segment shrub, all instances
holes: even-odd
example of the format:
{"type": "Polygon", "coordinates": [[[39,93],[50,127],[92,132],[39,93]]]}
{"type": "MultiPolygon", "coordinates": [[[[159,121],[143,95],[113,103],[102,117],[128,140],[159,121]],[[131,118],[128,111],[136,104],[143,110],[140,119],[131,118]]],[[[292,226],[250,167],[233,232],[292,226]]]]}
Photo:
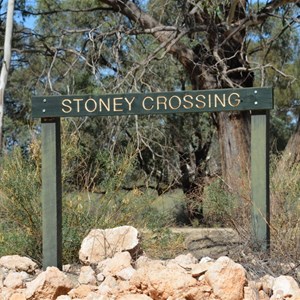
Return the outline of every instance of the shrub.
{"type": "Polygon", "coordinates": [[[0,222],[1,238],[0,255],[17,253],[21,255],[27,255],[32,257],[39,261],[41,260],[41,249],[42,245],[41,232],[41,215],[40,188],[41,184],[39,174],[34,163],[29,159],[25,159],[22,155],[20,148],[16,148],[12,153],[4,156],[1,162],[0,187],[0,205],[2,217],[0,222]]]}
{"type": "MultiPolygon", "coordinates": [[[[63,164],[64,192],[63,199],[63,251],[64,263],[71,263],[78,260],[78,251],[83,238],[91,228],[109,228],[124,225],[131,225],[140,229],[145,228],[160,229],[170,224],[172,218],[159,212],[152,204],[156,196],[135,186],[131,176],[135,167],[137,153],[129,144],[124,151],[112,156],[107,151],[103,150],[92,167],[95,173],[88,172],[86,176],[86,184],[85,189],[75,191],[73,183],[68,186],[68,178],[72,178],[72,160],[76,155],[76,160],[84,163],[87,158],[88,153],[72,148],[77,147],[77,136],[69,138],[62,138],[63,164]],[[102,171],[102,180],[100,184],[90,183],[102,171]]],[[[31,150],[28,157],[23,156],[19,147],[2,158],[0,181],[0,201],[2,217],[0,224],[0,255],[15,254],[30,256],[38,262],[42,262],[42,227],[41,210],[40,145],[40,141],[35,141],[31,146],[31,150]]]]}
{"type": "Polygon", "coordinates": [[[228,192],[225,186],[224,187],[224,182],[220,179],[216,179],[209,185],[205,188],[204,195],[203,207],[204,219],[205,224],[211,226],[226,226],[233,225],[232,217],[234,213],[238,206],[238,201],[236,196],[228,192]]]}
{"type": "Polygon", "coordinates": [[[300,212],[300,164],[295,164],[290,168],[287,169],[284,162],[284,157],[274,157],[272,163],[271,198],[271,223],[272,253],[284,260],[288,258],[298,262],[300,258],[300,222],[299,218],[300,212]],[[280,163],[277,162],[281,159],[280,163]]]}

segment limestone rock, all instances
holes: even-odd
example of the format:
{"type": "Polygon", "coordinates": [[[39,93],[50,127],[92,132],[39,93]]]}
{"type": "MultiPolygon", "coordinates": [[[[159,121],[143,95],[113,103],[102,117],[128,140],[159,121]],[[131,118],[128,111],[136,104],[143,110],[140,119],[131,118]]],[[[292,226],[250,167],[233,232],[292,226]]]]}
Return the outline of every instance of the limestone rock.
{"type": "Polygon", "coordinates": [[[3,286],[3,282],[5,278],[5,273],[3,269],[1,267],[0,270],[0,288],[4,287],[3,286]]]}
{"type": "Polygon", "coordinates": [[[95,271],[89,266],[83,266],[81,269],[80,274],[78,280],[79,283],[82,284],[86,284],[95,285],[97,281],[96,282],[96,278],[95,271]]]}
{"type": "Polygon", "coordinates": [[[244,287],[244,299],[242,300],[260,300],[259,296],[258,291],[257,291],[250,287],[244,287]]]}
{"type": "Polygon", "coordinates": [[[180,266],[185,267],[189,267],[191,265],[196,264],[198,263],[198,259],[194,257],[191,253],[189,253],[185,255],[180,255],[176,257],[175,257],[174,261],[180,265],[180,266]]]}
{"type": "Polygon", "coordinates": [[[196,229],[192,228],[178,228],[172,231],[176,233],[180,233],[185,235],[185,241],[186,249],[191,253],[197,258],[200,259],[203,257],[208,256],[216,259],[223,255],[228,255],[232,253],[236,253],[237,249],[241,244],[241,241],[237,232],[230,228],[201,228],[201,230],[196,229]]]}
{"type": "MultiPolygon", "coordinates": [[[[138,235],[136,230],[130,237],[136,242],[123,242],[125,231],[132,227],[125,226],[118,229],[119,238],[115,231],[112,239],[105,235],[105,239],[94,239],[93,243],[100,242],[108,243],[110,247],[102,248],[100,254],[88,253],[88,261],[91,265],[64,265],[64,273],[53,267],[49,267],[46,271],[38,270],[34,263],[17,256],[8,256],[0,259],[0,300],[92,300],[288,300],[300,300],[300,290],[298,284],[291,276],[280,276],[276,278],[266,275],[258,280],[251,280],[247,282],[244,268],[227,257],[221,257],[214,261],[208,257],[203,257],[200,261],[191,254],[180,255],[173,259],[167,260],[159,260],[151,259],[145,256],[141,256],[136,259],[132,257],[132,251],[139,249],[138,235]],[[116,242],[121,238],[120,245],[116,242]]],[[[111,231],[101,231],[106,234],[111,231]]]]}
{"type": "Polygon", "coordinates": [[[118,284],[116,278],[114,276],[108,275],[110,276],[107,276],[101,285],[103,286],[105,285],[111,288],[113,288],[117,287],[118,284]]]}
{"type": "Polygon", "coordinates": [[[16,293],[12,295],[9,299],[10,300],[26,300],[26,299],[25,295],[24,295],[20,293],[16,293]]]}
{"type": "Polygon", "coordinates": [[[127,295],[123,295],[117,298],[117,300],[151,300],[153,299],[146,295],[129,294],[128,294],[127,295]]]}
{"type": "Polygon", "coordinates": [[[199,262],[201,263],[214,262],[215,260],[207,256],[203,257],[202,257],[199,262]]]}
{"type": "Polygon", "coordinates": [[[0,258],[0,267],[6,268],[6,269],[14,271],[23,271],[28,273],[32,273],[38,268],[37,264],[30,259],[26,257],[22,257],[18,255],[11,255],[7,256],[4,256],[0,258]]]}
{"type": "MultiPolygon", "coordinates": [[[[85,300],[116,300],[116,297],[108,296],[104,295],[100,295],[96,293],[92,293],[88,295],[89,296],[84,299],[85,300]]],[[[76,300],[78,300],[77,298],[76,300]]]]}
{"type": "Polygon", "coordinates": [[[269,296],[262,290],[259,290],[259,300],[270,300],[269,296]]]}
{"type": "Polygon", "coordinates": [[[3,283],[4,286],[14,289],[21,288],[25,287],[24,286],[24,280],[28,278],[29,276],[26,272],[22,271],[23,272],[9,272],[3,283]]]}
{"type": "Polygon", "coordinates": [[[61,272],[58,268],[54,267],[48,267],[45,271],[41,273],[32,281],[27,283],[26,299],[31,300],[37,300],[41,299],[46,300],[51,300],[56,298],[61,295],[65,295],[73,288],[72,283],[63,272],[61,272]]]}
{"type": "Polygon", "coordinates": [[[79,257],[81,261],[85,264],[95,264],[109,257],[113,257],[114,253],[125,251],[129,251],[132,257],[138,254],[140,250],[140,243],[138,231],[134,227],[128,226],[122,226],[111,229],[107,229],[103,230],[99,229],[95,229],[91,230],[87,237],[85,237],[81,245],[79,253],[79,257]]]}
{"type": "Polygon", "coordinates": [[[141,256],[134,262],[134,266],[136,270],[137,269],[147,266],[155,265],[159,265],[162,266],[163,264],[163,262],[159,260],[155,260],[150,258],[146,256],[141,256]]]}
{"type": "Polygon", "coordinates": [[[294,299],[300,299],[300,290],[298,285],[296,281],[290,276],[280,276],[276,278],[275,277],[274,281],[272,289],[273,289],[273,295],[270,299],[276,299],[277,295],[278,296],[285,298],[289,297],[290,298],[294,297],[294,299]]]}
{"type": "Polygon", "coordinates": [[[266,275],[261,278],[260,279],[259,281],[261,282],[263,291],[268,295],[270,295],[272,294],[272,290],[274,283],[275,278],[273,276],[269,275],[266,275]]]}
{"type": "Polygon", "coordinates": [[[153,299],[159,300],[173,299],[201,299],[199,294],[197,298],[197,294],[201,292],[198,287],[200,284],[196,279],[184,272],[177,269],[173,269],[157,264],[156,264],[155,268],[150,266],[146,266],[139,268],[135,274],[132,277],[130,281],[131,286],[135,287],[141,294],[145,294],[149,295],[153,299]],[[185,295],[190,293],[189,298],[184,298],[183,295],[185,295]]]}
{"type": "Polygon", "coordinates": [[[129,252],[125,251],[126,252],[117,253],[111,258],[106,259],[106,260],[99,263],[97,267],[97,271],[98,270],[105,276],[111,275],[115,275],[123,269],[127,268],[131,266],[131,260],[132,260],[131,256],[129,252]]]}
{"type": "Polygon", "coordinates": [[[234,262],[228,257],[220,257],[207,271],[205,274],[205,278],[212,288],[215,295],[219,297],[223,300],[242,300],[244,296],[244,287],[246,283],[246,272],[244,268],[240,265],[234,262]]]}
{"type": "Polygon", "coordinates": [[[62,295],[60,296],[59,296],[55,299],[58,300],[71,300],[71,297],[67,295],[62,295]]]}
{"type": "Polygon", "coordinates": [[[87,297],[90,293],[96,290],[96,287],[94,286],[83,284],[78,287],[74,289],[73,289],[67,294],[72,298],[79,298],[79,299],[87,297]]]}
{"type": "Polygon", "coordinates": [[[91,297],[93,298],[87,297],[87,299],[85,300],[114,300],[117,298],[113,297],[113,299],[110,295],[110,297],[101,295],[101,296],[96,295],[98,296],[94,297],[91,297]]]}
{"type": "Polygon", "coordinates": [[[127,267],[123,269],[116,273],[117,278],[122,280],[129,281],[135,273],[136,271],[132,266],[128,266],[130,267],[127,267]]]}
{"type": "Polygon", "coordinates": [[[191,268],[191,273],[193,277],[198,277],[206,273],[209,268],[209,267],[213,265],[213,262],[205,262],[203,263],[199,263],[193,266],[192,270],[191,268]]]}

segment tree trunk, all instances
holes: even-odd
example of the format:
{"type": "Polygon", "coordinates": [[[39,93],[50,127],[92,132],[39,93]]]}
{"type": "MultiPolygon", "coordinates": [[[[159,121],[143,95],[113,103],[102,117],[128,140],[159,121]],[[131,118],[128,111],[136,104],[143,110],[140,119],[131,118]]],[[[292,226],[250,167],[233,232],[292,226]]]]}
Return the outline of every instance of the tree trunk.
{"type": "Polygon", "coordinates": [[[249,179],[250,135],[250,113],[246,111],[247,112],[233,113],[218,113],[217,117],[218,123],[218,132],[219,142],[222,160],[222,172],[225,183],[231,193],[232,192],[240,196],[241,197],[249,199],[249,179]]]}
{"type": "Polygon", "coordinates": [[[8,4],[6,23],[5,33],[4,50],[4,55],[3,59],[1,72],[0,77],[0,153],[2,152],[3,142],[3,128],[4,106],[4,94],[7,81],[8,73],[10,67],[11,55],[11,48],[12,34],[13,24],[14,4],[14,0],[9,0],[7,6],[8,4]]]}
{"type": "MultiPolygon", "coordinates": [[[[202,57],[202,62],[205,66],[205,69],[209,68],[205,75],[200,69],[200,74],[205,76],[202,80],[207,85],[199,84],[200,87],[206,89],[230,88],[235,87],[249,87],[253,86],[253,74],[249,69],[249,65],[246,58],[245,47],[245,40],[246,30],[235,31],[235,27],[225,26],[221,29],[216,30],[216,25],[219,19],[215,18],[215,25],[209,26],[208,37],[208,46],[205,52],[201,48],[195,54],[202,57]],[[210,79],[214,76],[215,80],[210,79]],[[231,72],[233,70],[241,70],[231,72]]],[[[221,155],[222,175],[224,181],[229,191],[235,193],[241,198],[249,200],[249,187],[250,139],[250,112],[222,112],[215,114],[215,118],[218,131],[218,136],[221,155]]],[[[227,23],[236,22],[246,17],[246,0],[232,2],[224,8],[224,12],[227,16],[227,23]]],[[[204,22],[208,17],[204,12],[198,14],[198,19],[204,22]]]]}

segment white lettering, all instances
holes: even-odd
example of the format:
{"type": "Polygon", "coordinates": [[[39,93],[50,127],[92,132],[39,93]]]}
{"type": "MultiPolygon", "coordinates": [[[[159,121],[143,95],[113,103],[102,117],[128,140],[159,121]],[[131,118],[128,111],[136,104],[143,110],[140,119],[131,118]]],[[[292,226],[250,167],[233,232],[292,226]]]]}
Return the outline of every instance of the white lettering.
{"type": "Polygon", "coordinates": [[[77,102],[77,111],[79,114],[80,110],[80,101],[84,101],[83,100],[82,98],[74,98],[73,101],[77,102]]]}
{"type": "Polygon", "coordinates": [[[164,96],[157,96],[157,110],[160,110],[160,105],[163,105],[164,109],[167,110],[167,98],[164,96]]]}
{"type": "Polygon", "coordinates": [[[185,95],[183,98],[184,103],[183,106],[185,109],[191,109],[193,106],[193,102],[191,100],[194,98],[190,95],[185,95]],[[190,100],[187,99],[190,98],[190,100]],[[185,104],[187,103],[188,105],[185,104]]]}
{"type": "Polygon", "coordinates": [[[85,105],[85,110],[89,112],[94,112],[97,108],[97,102],[92,98],[90,98],[86,100],[85,105]],[[89,109],[88,104],[90,102],[91,102],[93,106],[93,108],[91,109],[89,109]]]}
{"type": "Polygon", "coordinates": [[[175,95],[173,96],[169,99],[169,105],[172,110],[174,110],[178,109],[181,105],[181,98],[175,95]],[[173,106],[172,101],[172,99],[177,99],[177,106],[173,106]]]}
{"type": "Polygon", "coordinates": [[[124,98],[126,102],[127,102],[129,107],[128,109],[130,112],[132,108],[132,104],[135,99],[135,97],[132,98],[130,102],[126,97],[124,98]]]}
{"type": "Polygon", "coordinates": [[[241,96],[237,93],[231,93],[228,98],[228,102],[230,106],[235,107],[237,107],[240,103],[240,99],[239,97],[241,96]],[[234,95],[235,97],[234,99],[231,99],[234,95]],[[233,104],[232,100],[235,102],[233,104]]]}
{"type": "Polygon", "coordinates": [[[196,101],[200,103],[201,104],[196,104],[196,107],[199,109],[201,109],[205,107],[206,105],[205,101],[203,100],[205,100],[205,96],[203,95],[197,95],[196,100],[196,101]],[[200,99],[201,98],[203,99],[200,99]]]}
{"type": "Polygon", "coordinates": [[[65,99],[62,101],[62,105],[68,109],[61,108],[63,109],[61,110],[65,113],[70,113],[72,111],[72,107],[69,105],[65,103],[68,102],[70,104],[73,102],[69,99],[65,99]]]}
{"type": "Polygon", "coordinates": [[[106,110],[106,111],[110,111],[110,98],[107,98],[107,103],[104,103],[106,102],[102,100],[104,99],[99,98],[99,111],[102,112],[102,106],[104,106],[106,110]]]}
{"type": "Polygon", "coordinates": [[[148,96],[144,98],[142,102],[142,105],[144,109],[148,111],[153,109],[154,105],[152,104],[149,105],[151,106],[147,106],[145,105],[146,99],[148,99],[152,102],[154,101],[153,98],[152,98],[148,96]]]}
{"type": "Polygon", "coordinates": [[[122,106],[122,100],[120,103],[120,100],[124,99],[121,97],[115,97],[117,98],[113,98],[113,102],[114,106],[113,104],[114,109],[112,110],[117,111],[123,111],[123,109],[121,108],[117,108],[120,106],[122,106]]]}

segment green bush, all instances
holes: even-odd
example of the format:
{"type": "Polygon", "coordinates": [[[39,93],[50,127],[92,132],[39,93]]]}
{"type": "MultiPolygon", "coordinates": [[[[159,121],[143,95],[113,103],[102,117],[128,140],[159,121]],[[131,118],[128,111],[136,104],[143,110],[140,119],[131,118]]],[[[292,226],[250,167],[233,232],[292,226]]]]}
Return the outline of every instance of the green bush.
{"type": "Polygon", "coordinates": [[[0,223],[0,232],[1,236],[0,245],[0,256],[6,254],[13,254],[17,253],[21,255],[26,255],[34,258],[39,261],[41,260],[41,250],[42,246],[41,229],[41,214],[40,191],[41,182],[40,177],[35,164],[29,159],[23,157],[20,149],[16,148],[12,153],[4,156],[1,162],[0,183],[0,207],[2,216],[0,223]]]}
{"type": "MultiPolygon", "coordinates": [[[[135,187],[131,176],[136,164],[136,151],[129,145],[124,152],[113,157],[103,150],[93,168],[96,174],[103,172],[101,184],[97,185],[87,183],[86,187],[91,189],[75,190],[73,184],[68,187],[68,182],[64,182],[63,209],[63,252],[64,264],[78,261],[78,253],[81,241],[91,228],[110,228],[123,225],[131,225],[140,229],[147,228],[154,229],[163,228],[173,222],[171,217],[157,210],[152,204],[157,195],[135,187]],[[133,183],[128,189],[128,182],[133,183]]],[[[0,255],[16,254],[29,256],[41,263],[42,259],[42,235],[41,200],[40,143],[36,142],[32,144],[29,157],[23,156],[19,148],[4,156],[1,162],[0,189],[0,201],[2,217],[0,223],[0,255]]],[[[73,139],[63,139],[63,177],[65,181],[72,176],[72,156],[76,155],[78,161],[84,162],[85,158],[84,153],[72,148],[76,146],[73,139]]],[[[93,174],[87,174],[87,180],[93,180],[93,174]]]]}
{"type": "Polygon", "coordinates": [[[279,257],[284,260],[287,259],[293,259],[296,263],[300,258],[300,221],[299,217],[300,213],[300,165],[297,163],[290,168],[285,167],[289,165],[284,162],[285,156],[281,157],[273,157],[271,167],[272,176],[271,177],[271,236],[271,249],[274,256],[279,257]]]}
{"type": "Polygon", "coordinates": [[[86,192],[70,194],[64,197],[63,226],[63,256],[67,263],[77,261],[79,248],[82,240],[91,228],[99,228],[103,229],[126,225],[130,225],[135,227],[142,231],[146,229],[152,231],[165,228],[173,222],[170,217],[158,212],[152,205],[153,199],[143,192],[137,189],[130,191],[117,191],[113,194],[99,194],[86,192]]]}
{"type": "Polygon", "coordinates": [[[221,179],[216,179],[209,185],[205,188],[204,195],[203,207],[204,221],[206,225],[211,226],[225,226],[232,225],[232,217],[238,205],[237,198],[236,196],[228,192],[221,179]]]}

